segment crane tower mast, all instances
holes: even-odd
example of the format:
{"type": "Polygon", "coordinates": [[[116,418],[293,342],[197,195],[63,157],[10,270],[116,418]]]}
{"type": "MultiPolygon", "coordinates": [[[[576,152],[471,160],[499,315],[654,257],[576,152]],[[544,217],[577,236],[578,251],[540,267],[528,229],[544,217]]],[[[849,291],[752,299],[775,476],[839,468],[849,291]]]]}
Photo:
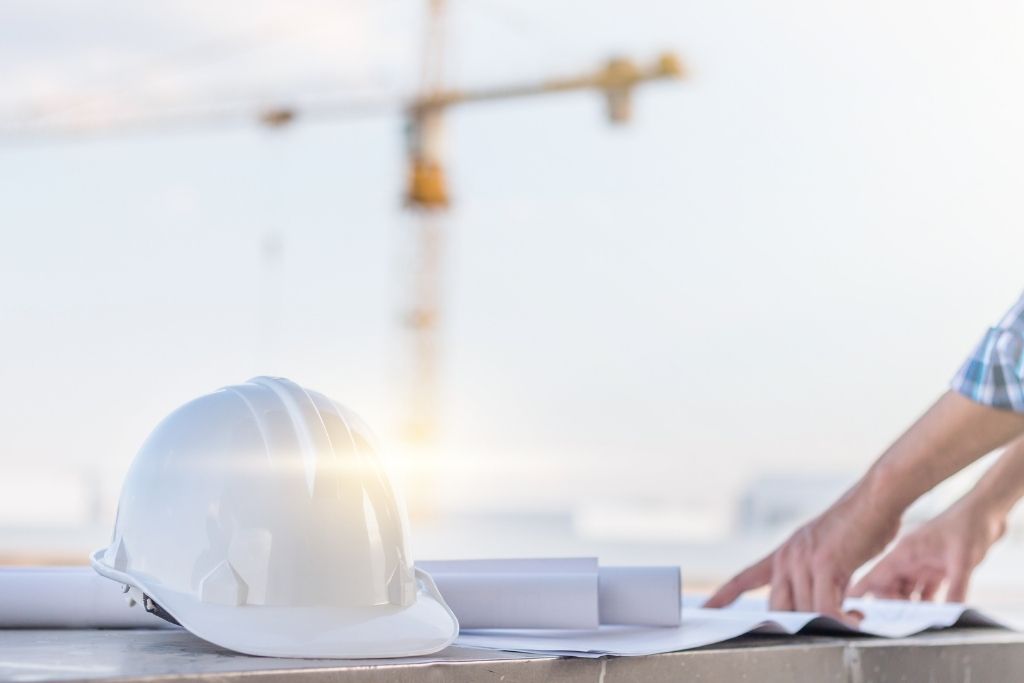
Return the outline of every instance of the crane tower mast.
{"type": "Polygon", "coordinates": [[[614,124],[627,123],[631,116],[631,96],[635,87],[647,81],[682,78],[683,70],[679,59],[672,53],[664,53],[652,64],[642,68],[630,59],[614,58],[592,73],[538,82],[465,91],[444,89],[443,80],[443,61],[445,30],[445,0],[429,0],[419,94],[407,108],[407,184],[404,201],[416,217],[412,304],[404,320],[412,333],[412,357],[410,401],[403,432],[409,441],[420,446],[431,446],[438,436],[440,395],[440,328],[442,320],[443,218],[450,204],[444,159],[444,114],[449,107],[466,103],[527,97],[582,90],[595,90],[604,95],[609,121],[614,124]]]}

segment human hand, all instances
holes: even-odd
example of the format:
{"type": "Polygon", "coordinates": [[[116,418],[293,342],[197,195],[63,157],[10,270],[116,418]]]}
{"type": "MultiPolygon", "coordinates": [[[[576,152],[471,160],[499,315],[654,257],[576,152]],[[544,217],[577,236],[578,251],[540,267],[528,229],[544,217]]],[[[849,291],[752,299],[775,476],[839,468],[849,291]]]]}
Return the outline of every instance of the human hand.
{"type": "Polygon", "coordinates": [[[850,596],[872,595],[879,598],[908,600],[915,598],[926,601],[934,600],[945,585],[945,601],[950,602],[965,602],[971,573],[985,556],[988,550],[1005,533],[1005,517],[980,501],[972,501],[964,499],[937,517],[904,536],[850,591],[850,596]]]}
{"type": "Polygon", "coordinates": [[[843,613],[842,604],[851,576],[856,569],[882,551],[898,530],[899,513],[877,503],[863,485],[854,488],[824,513],[801,528],[776,550],[723,585],[703,606],[711,608],[724,607],[749,590],[770,585],[770,609],[818,612],[854,624],[858,618],[843,613]]]}
{"type": "Polygon", "coordinates": [[[707,602],[705,607],[724,607],[748,590],[771,585],[770,605],[773,610],[816,611],[851,623],[857,620],[842,613],[842,605],[852,573],[883,550],[895,536],[903,511],[919,496],[978,458],[1016,438],[1014,443],[981,482],[978,500],[997,500],[1007,510],[1024,495],[1024,414],[983,406],[953,391],[947,391],[903,434],[878,459],[856,486],[820,516],[796,532],[779,548],[723,585],[707,602]]]}

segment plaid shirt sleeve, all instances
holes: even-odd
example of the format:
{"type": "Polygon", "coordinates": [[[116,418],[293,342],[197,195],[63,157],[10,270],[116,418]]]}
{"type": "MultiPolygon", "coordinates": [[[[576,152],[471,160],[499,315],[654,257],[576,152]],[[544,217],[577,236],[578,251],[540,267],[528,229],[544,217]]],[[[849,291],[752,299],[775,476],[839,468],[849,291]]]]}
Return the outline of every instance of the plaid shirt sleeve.
{"type": "Polygon", "coordinates": [[[990,328],[951,382],[951,389],[978,403],[1000,409],[1024,412],[1024,294],[995,327],[990,328]]]}

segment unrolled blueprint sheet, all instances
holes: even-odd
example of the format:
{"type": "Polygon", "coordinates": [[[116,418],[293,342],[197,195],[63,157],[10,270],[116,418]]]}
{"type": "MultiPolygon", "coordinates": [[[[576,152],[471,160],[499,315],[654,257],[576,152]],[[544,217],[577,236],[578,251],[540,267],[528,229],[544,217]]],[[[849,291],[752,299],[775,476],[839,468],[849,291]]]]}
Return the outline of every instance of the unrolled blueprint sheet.
{"type": "Polygon", "coordinates": [[[589,631],[466,630],[460,633],[457,644],[536,654],[588,657],[598,657],[606,655],[637,656],[691,649],[721,642],[750,633],[786,634],[807,633],[859,633],[884,637],[904,637],[931,629],[962,625],[995,626],[1001,625],[983,614],[962,605],[848,599],[846,609],[859,609],[866,615],[860,629],[855,630],[833,619],[812,613],[770,612],[764,599],[742,599],[729,608],[719,610],[701,609],[704,596],[688,596],[684,601],[681,626],[675,627],[605,626],[589,631]]]}
{"type": "Polygon", "coordinates": [[[906,637],[929,629],[950,627],[956,624],[976,626],[1003,626],[1003,624],[978,611],[963,604],[918,602],[856,598],[847,599],[843,609],[860,611],[864,616],[859,627],[855,629],[837,620],[814,613],[792,612],[773,612],[768,609],[767,598],[742,598],[723,610],[704,610],[699,608],[704,601],[704,596],[688,596],[684,601],[684,611],[721,612],[731,616],[764,615],[780,624],[788,634],[803,630],[861,634],[892,638],[906,637]]]}

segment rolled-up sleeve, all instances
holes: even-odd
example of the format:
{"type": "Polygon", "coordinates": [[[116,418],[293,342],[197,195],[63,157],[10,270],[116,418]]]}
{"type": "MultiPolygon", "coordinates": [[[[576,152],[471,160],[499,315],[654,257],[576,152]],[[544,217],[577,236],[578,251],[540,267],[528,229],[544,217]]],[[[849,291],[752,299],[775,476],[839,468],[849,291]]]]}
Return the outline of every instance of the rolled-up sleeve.
{"type": "Polygon", "coordinates": [[[1000,409],[1024,412],[1024,294],[996,326],[990,328],[951,382],[951,389],[978,403],[1000,409]]]}

